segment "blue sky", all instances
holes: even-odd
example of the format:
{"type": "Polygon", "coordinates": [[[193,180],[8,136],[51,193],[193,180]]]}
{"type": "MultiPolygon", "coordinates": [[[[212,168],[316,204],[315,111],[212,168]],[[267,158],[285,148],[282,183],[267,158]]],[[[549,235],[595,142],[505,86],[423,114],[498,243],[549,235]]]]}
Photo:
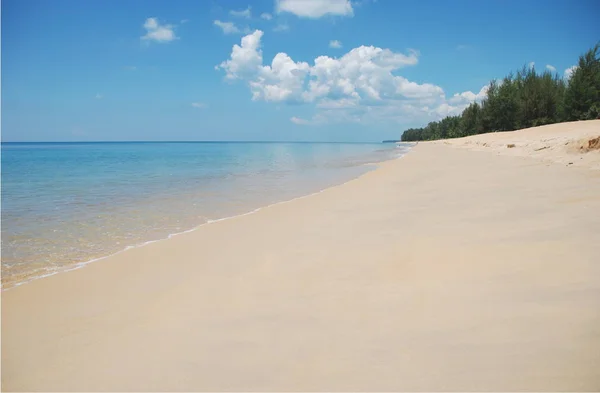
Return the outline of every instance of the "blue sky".
{"type": "Polygon", "coordinates": [[[552,66],[561,75],[578,61],[576,57],[600,40],[599,1],[502,1],[296,0],[207,0],[203,1],[113,0],[2,0],[2,140],[9,141],[202,140],[365,141],[398,138],[405,127],[420,126],[451,113],[459,113],[468,103],[485,98],[485,84],[533,61],[537,70],[552,66]]]}

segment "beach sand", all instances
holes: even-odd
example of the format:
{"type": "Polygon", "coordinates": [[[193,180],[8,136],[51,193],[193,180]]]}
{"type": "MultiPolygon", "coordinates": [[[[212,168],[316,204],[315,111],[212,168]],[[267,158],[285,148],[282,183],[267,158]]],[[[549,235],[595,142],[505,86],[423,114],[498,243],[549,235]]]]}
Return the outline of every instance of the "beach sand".
{"type": "Polygon", "coordinates": [[[352,181],[311,196],[265,208],[255,213],[206,225],[194,231],[118,254],[74,271],[40,279],[2,293],[2,390],[83,391],[183,391],[379,391],[400,390],[587,391],[600,389],[600,170],[600,150],[582,152],[576,144],[600,135],[600,121],[588,121],[420,144],[403,158],[383,163],[378,169],[352,181]]]}

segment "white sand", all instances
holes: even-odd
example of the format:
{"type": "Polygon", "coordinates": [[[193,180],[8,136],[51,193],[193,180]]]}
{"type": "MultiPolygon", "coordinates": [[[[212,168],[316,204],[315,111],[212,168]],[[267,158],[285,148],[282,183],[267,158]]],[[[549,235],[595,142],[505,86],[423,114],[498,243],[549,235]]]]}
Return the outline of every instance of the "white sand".
{"type": "Polygon", "coordinates": [[[507,134],[490,134],[450,142],[422,143],[404,158],[388,163],[356,180],[309,197],[263,209],[257,213],[204,226],[195,231],[119,254],[78,270],[39,280],[2,293],[2,384],[4,390],[120,390],[302,391],[469,390],[505,391],[594,390],[600,389],[600,175],[597,150],[588,153],[568,152],[554,144],[542,157],[529,157],[529,148],[543,139],[600,136],[600,121],[566,124],[507,134]],[[469,141],[486,141],[498,145],[476,151],[459,148],[477,146],[469,141]],[[507,143],[520,144],[512,150],[501,146],[507,143]]]}
{"type": "Polygon", "coordinates": [[[585,121],[555,124],[509,132],[501,132],[484,134],[468,137],[434,142],[476,150],[492,151],[497,154],[534,158],[549,163],[558,163],[583,167],[600,170],[600,149],[596,148],[591,154],[579,154],[588,152],[588,143],[590,139],[600,138],[600,121],[594,120],[592,121],[585,121]],[[508,145],[515,145],[509,149],[508,145]]]}

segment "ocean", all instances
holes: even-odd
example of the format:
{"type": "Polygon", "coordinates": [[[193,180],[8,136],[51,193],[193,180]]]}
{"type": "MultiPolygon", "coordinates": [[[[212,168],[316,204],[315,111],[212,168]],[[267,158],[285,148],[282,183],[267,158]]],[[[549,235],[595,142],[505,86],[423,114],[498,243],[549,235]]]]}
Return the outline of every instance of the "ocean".
{"type": "Polygon", "coordinates": [[[250,212],[264,206],[310,194],[352,179],[374,168],[376,163],[398,157],[407,152],[410,145],[398,144],[227,142],[131,142],[99,143],[2,143],[1,206],[2,287],[7,288],[41,277],[72,269],[117,252],[186,231],[215,220],[250,212]]]}

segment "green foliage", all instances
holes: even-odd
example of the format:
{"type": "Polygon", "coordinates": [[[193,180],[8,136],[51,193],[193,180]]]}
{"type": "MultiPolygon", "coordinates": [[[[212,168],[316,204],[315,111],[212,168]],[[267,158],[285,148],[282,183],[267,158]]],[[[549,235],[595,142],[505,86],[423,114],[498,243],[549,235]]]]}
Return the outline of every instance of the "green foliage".
{"type": "Polygon", "coordinates": [[[565,121],[596,119],[600,118],[600,43],[579,58],[578,65],[568,81],[551,72],[537,73],[533,67],[524,67],[515,74],[511,73],[500,82],[493,80],[488,87],[487,96],[481,104],[473,103],[466,108],[460,116],[449,116],[439,121],[435,121],[422,128],[414,128],[404,131],[401,141],[412,141],[462,137],[486,132],[507,131],[565,121]]]}
{"type": "Polygon", "coordinates": [[[600,61],[599,54],[600,44],[598,44],[580,57],[577,67],[573,72],[569,81],[564,100],[564,106],[567,120],[584,120],[589,118],[594,115],[594,107],[600,105],[600,61]]]}
{"type": "Polygon", "coordinates": [[[472,103],[463,111],[459,127],[460,129],[458,137],[482,133],[483,131],[483,126],[482,109],[478,103],[472,103]]]}
{"type": "Polygon", "coordinates": [[[586,112],[585,119],[590,120],[596,119],[600,119],[600,103],[594,103],[588,111],[586,112]]]}

